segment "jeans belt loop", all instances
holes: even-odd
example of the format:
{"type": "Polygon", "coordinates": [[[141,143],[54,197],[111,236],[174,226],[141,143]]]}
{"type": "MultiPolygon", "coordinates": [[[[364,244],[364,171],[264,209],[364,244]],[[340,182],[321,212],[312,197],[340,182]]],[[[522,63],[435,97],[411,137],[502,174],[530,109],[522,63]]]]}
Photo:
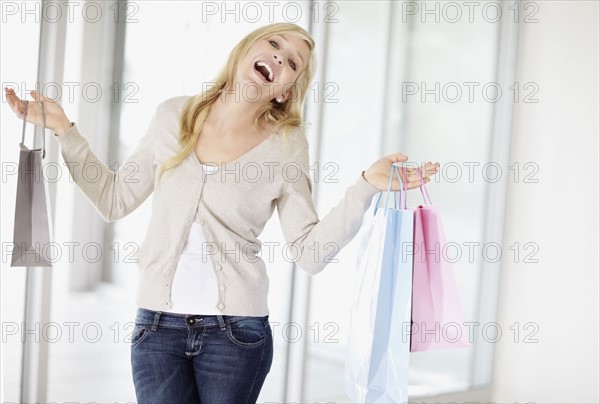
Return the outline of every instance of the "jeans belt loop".
{"type": "Polygon", "coordinates": [[[154,322],[151,328],[152,331],[156,331],[158,327],[160,318],[163,312],[157,311],[154,316],[154,322]]]}
{"type": "Polygon", "coordinates": [[[226,324],[224,320],[222,315],[221,314],[217,314],[217,318],[219,322],[219,324],[221,328],[221,330],[225,330],[226,328],[226,324]]]}

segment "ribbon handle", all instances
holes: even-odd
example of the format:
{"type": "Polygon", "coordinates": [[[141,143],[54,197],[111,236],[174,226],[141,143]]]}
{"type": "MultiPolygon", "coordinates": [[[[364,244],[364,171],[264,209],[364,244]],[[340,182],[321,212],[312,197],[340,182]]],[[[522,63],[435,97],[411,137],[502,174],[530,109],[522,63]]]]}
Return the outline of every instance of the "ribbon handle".
{"type": "Polygon", "coordinates": [[[423,173],[420,167],[417,170],[420,176],[421,180],[420,190],[424,200],[425,205],[430,206],[428,205],[432,205],[432,203],[425,184],[424,177],[423,173]]]}
{"type": "MultiPolygon", "coordinates": [[[[396,209],[401,209],[402,205],[405,210],[407,207],[407,197],[408,183],[406,175],[405,168],[401,163],[392,163],[390,168],[389,179],[386,196],[385,209],[388,209],[389,195],[392,192],[394,192],[394,205],[396,209]],[[401,186],[401,190],[399,192],[400,197],[398,203],[396,200],[396,191],[392,191],[392,183],[394,174],[396,175],[401,186]],[[402,168],[404,181],[400,176],[398,166],[400,165],[402,168]]],[[[383,191],[380,191],[375,206],[373,214],[376,215],[383,191]]]]}
{"type": "MultiPolygon", "coordinates": [[[[31,149],[34,150],[42,150],[42,158],[46,157],[45,156],[45,135],[46,129],[45,116],[44,105],[43,101],[40,102],[42,118],[42,123],[43,127],[42,132],[42,149],[31,149]]],[[[27,99],[25,102],[25,110],[23,118],[22,134],[21,145],[22,143],[24,146],[25,140],[26,127],[27,121],[26,122],[27,111],[29,102],[27,99]]],[[[34,132],[33,147],[35,147],[35,125],[34,128],[34,132]]]]}
{"type": "MultiPolygon", "coordinates": [[[[398,202],[396,198],[396,192],[394,192],[394,207],[397,209],[407,209],[408,176],[406,167],[400,161],[391,165],[385,204],[385,209],[388,209],[389,194],[391,192],[392,179],[395,174],[401,186],[401,190],[399,192],[400,197],[398,202]],[[402,171],[402,178],[400,177],[399,170],[399,166],[402,171]]],[[[425,184],[425,180],[423,171],[420,167],[416,169],[421,179],[421,183],[419,188],[423,197],[424,203],[427,206],[433,205],[425,184]]],[[[383,191],[380,191],[378,197],[377,202],[376,202],[373,215],[375,215],[378,209],[383,191]]]]}

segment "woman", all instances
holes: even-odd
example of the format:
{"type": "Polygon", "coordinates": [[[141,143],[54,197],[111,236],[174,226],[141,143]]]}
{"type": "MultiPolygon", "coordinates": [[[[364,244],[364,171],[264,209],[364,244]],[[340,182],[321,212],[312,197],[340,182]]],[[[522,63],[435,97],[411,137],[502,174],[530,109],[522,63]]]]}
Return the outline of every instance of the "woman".
{"type": "MultiPolygon", "coordinates": [[[[173,97],[160,104],[142,141],[116,174],[94,155],[85,139],[57,103],[34,91],[25,119],[37,125],[42,124],[40,103],[44,103],[46,126],[53,131],[73,179],[106,221],[113,221],[131,213],[153,192],[152,211],[148,231],[139,253],[139,277],[136,324],[132,335],[131,356],[134,383],[139,403],[255,403],[272,362],[273,344],[267,308],[268,279],[258,237],[276,206],[289,252],[301,269],[315,275],[356,235],[374,194],[387,188],[391,163],[408,160],[399,152],[381,158],[360,174],[341,202],[320,221],[313,205],[307,140],[303,131],[301,109],[314,74],[314,41],[306,31],[294,24],[276,23],[254,30],[233,49],[227,63],[210,90],[192,97],[173,97]],[[101,180],[87,181],[85,167],[91,163],[102,170],[101,180]]],[[[26,106],[11,90],[5,89],[8,101],[18,117],[23,118],[26,106]]],[[[414,170],[409,170],[409,188],[416,188],[422,181],[414,170]]],[[[424,170],[425,180],[437,172],[438,164],[427,163],[424,170]]],[[[393,179],[393,190],[401,189],[397,180],[393,179]]]]}

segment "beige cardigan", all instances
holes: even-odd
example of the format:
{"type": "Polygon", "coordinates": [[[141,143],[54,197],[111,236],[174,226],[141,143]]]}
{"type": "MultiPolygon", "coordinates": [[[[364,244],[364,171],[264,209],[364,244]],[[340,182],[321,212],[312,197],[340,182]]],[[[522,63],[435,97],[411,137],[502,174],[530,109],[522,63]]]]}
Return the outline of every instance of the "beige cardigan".
{"type": "Polygon", "coordinates": [[[178,141],[178,119],[188,96],[169,98],[159,105],[145,135],[117,173],[110,170],[93,152],[75,124],[63,135],[55,137],[61,145],[61,153],[73,179],[106,222],[114,221],[131,213],[153,193],[152,212],[147,233],[138,253],[139,278],[136,302],[139,307],[160,311],[171,307],[170,293],[173,276],[197,209],[202,223],[206,239],[205,258],[212,260],[219,286],[217,307],[223,315],[268,316],[267,297],[269,285],[264,258],[268,259],[267,252],[262,253],[262,244],[258,238],[276,206],[287,248],[282,243],[277,251],[287,251],[287,257],[308,273],[315,274],[321,271],[356,234],[361,226],[364,213],[379,190],[359,175],[355,183],[347,189],[344,198],[320,221],[312,200],[312,181],[310,176],[308,143],[304,132],[297,128],[288,132],[288,143],[280,133],[275,133],[239,158],[220,167],[216,174],[205,174],[195,153],[191,152],[180,165],[164,172],[158,184],[158,165],[181,150],[178,141]],[[101,177],[96,179],[95,169],[100,169],[101,177]]]}

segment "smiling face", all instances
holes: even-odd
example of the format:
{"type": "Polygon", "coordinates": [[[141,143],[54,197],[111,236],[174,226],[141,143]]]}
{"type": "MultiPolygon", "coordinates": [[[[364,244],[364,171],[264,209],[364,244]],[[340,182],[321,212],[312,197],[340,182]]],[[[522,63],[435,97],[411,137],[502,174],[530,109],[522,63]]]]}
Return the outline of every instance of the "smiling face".
{"type": "Polygon", "coordinates": [[[289,89],[307,66],[310,55],[309,45],[299,36],[289,33],[282,34],[274,34],[258,41],[250,48],[247,54],[238,64],[237,80],[242,86],[247,85],[243,90],[250,98],[254,97],[267,101],[279,98],[285,101],[290,96],[289,89]]]}

